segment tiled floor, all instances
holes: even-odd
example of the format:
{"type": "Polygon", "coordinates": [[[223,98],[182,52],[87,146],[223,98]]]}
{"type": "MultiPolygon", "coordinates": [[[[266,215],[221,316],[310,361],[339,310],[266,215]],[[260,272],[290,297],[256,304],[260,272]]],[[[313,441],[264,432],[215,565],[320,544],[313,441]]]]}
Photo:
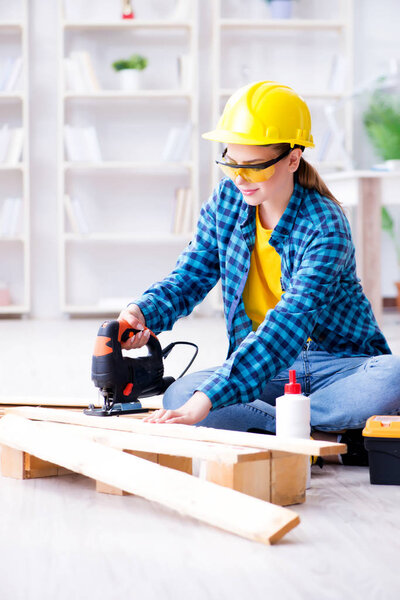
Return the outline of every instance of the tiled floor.
{"type": "MultiPolygon", "coordinates": [[[[266,547],[212,528],[138,497],[119,497],[96,494],[93,481],[77,476],[22,481],[0,478],[0,600],[63,600],[78,599],[113,600],[117,598],[148,600],[230,600],[278,598],[282,600],[335,600],[349,598],[356,600],[398,600],[400,592],[400,572],[398,566],[400,551],[399,521],[400,486],[371,486],[367,468],[328,466],[321,469],[313,467],[312,480],[305,504],[294,507],[302,522],[276,546],[266,547]]],[[[96,394],[90,379],[90,362],[98,320],[66,320],[54,322],[0,320],[1,381],[3,397],[30,394],[39,398],[54,396],[91,398],[96,394]]],[[[179,338],[194,341],[201,347],[195,369],[220,363],[224,359],[227,345],[222,319],[191,318],[178,323],[173,331],[161,336],[162,345],[179,338]]],[[[400,313],[385,314],[383,328],[394,353],[400,354],[400,313]]],[[[182,348],[167,366],[166,373],[179,374],[188,356],[182,348]]]]}

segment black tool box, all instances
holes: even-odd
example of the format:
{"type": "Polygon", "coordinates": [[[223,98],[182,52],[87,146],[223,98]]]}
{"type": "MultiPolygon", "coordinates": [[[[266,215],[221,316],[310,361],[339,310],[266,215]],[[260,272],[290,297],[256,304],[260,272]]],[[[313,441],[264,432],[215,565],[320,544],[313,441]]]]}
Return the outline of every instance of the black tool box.
{"type": "Polygon", "coordinates": [[[371,484],[400,485],[400,416],[386,415],[388,416],[372,416],[367,421],[363,432],[365,449],[368,451],[369,458],[370,480],[371,484]]]}

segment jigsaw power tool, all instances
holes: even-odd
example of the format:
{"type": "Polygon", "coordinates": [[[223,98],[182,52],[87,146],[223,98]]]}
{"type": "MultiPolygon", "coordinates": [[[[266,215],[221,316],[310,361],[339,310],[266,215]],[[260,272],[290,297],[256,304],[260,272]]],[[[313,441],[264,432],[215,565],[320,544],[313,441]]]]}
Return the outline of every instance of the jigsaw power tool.
{"type": "Polygon", "coordinates": [[[129,414],[149,411],[140,404],[139,398],[147,397],[162,394],[176,380],[172,377],[164,377],[164,368],[163,361],[175,346],[180,344],[193,346],[196,350],[185,370],[180,374],[178,378],[182,377],[192,364],[198,352],[198,346],[190,342],[176,341],[162,349],[159,340],[152,331],[147,343],[148,355],[135,358],[123,356],[121,344],[138,332],[128,322],[115,320],[104,322],[100,327],[96,340],[92,363],[91,377],[103,399],[103,408],[96,408],[92,403],[83,413],[96,416],[114,416],[122,414],[129,414]]]}

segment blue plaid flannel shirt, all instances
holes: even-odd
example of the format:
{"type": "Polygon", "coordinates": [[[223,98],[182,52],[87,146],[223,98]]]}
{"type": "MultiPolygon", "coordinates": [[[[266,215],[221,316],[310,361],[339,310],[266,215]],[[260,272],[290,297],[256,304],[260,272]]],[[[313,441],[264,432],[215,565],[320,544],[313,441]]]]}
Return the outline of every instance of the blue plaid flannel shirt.
{"type": "Polygon", "coordinates": [[[142,310],[148,327],[156,333],[171,329],[178,318],[189,314],[221,278],[225,317],[229,341],[228,359],[198,388],[210,398],[213,409],[240,402],[247,403],[257,398],[267,382],[283,369],[291,367],[309,336],[321,349],[338,356],[391,354],[391,350],[379,328],[356,275],[355,252],[348,221],[340,207],[314,190],[305,189],[297,183],[286,210],[272,233],[270,243],[281,257],[282,289],[284,293],[275,308],[269,311],[260,327],[253,333],[251,321],[245,311],[242,295],[250,265],[250,257],[255,241],[255,208],[245,203],[240,192],[230,179],[223,179],[214,191],[213,195],[202,207],[196,232],[193,239],[180,255],[175,268],[166,278],[150,287],[136,303],[142,310]]]}

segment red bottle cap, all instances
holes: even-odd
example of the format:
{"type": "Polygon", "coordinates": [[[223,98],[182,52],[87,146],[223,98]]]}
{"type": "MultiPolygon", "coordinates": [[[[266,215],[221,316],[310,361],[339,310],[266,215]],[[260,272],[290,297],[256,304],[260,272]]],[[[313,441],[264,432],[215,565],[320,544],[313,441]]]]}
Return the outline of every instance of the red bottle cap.
{"type": "Polygon", "coordinates": [[[301,385],[300,383],[296,383],[296,371],[294,370],[289,370],[289,379],[290,383],[286,384],[285,385],[285,394],[301,394],[301,385]]]}

